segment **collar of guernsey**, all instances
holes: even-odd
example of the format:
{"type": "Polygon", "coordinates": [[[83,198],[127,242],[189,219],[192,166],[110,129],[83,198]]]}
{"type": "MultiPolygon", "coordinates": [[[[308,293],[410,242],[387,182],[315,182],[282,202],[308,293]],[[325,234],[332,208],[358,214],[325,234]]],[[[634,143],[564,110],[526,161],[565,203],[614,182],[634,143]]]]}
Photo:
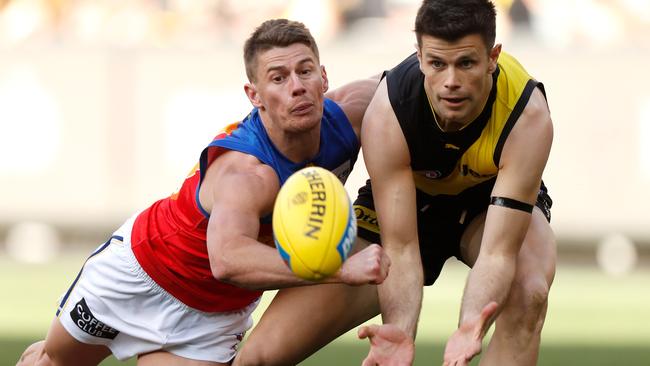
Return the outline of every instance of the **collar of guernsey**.
{"type": "MultiPolygon", "coordinates": [[[[201,181],[202,181],[208,166],[222,153],[227,150],[233,150],[252,155],[275,170],[282,184],[295,172],[307,166],[319,166],[334,172],[342,182],[346,181],[357,159],[360,147],[359,141],[346,115],[337,103],[327,98],[324,101],[324,107],[320,135],[320,145],[318,153],[313,158],[299,162],[292,162],[278,150],[269,137],[263,125],[258,109],[254,109],[230,134],[214,140],[204,149],[201,155],[200,166],[201,181]]],[[[197,205],[207,218],[210,214],[202,208],[197,199],[197,205]]],[[[263,222],[270,222],[270,214],[262,218],[263,222]]],[[[197,195],[200,188],[200,183],[197,189],[197,195]]]]}

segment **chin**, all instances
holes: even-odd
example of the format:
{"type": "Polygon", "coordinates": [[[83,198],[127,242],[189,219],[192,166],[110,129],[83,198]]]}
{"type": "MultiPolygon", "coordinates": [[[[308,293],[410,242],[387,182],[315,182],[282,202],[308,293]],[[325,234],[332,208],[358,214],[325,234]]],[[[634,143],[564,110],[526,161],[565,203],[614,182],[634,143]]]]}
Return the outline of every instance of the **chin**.
{"type": "Polygon", "coordinates": [[[462,123],[467,122],[467,120],[468,114],[463,112],[464,111],[447,111],[447,113],[441,117],[445,120],[454,123],[462,123]]]}
{"type": "Polygon", "coordinates": [[[320,126],[321,118],[317,118],[313,116],[305,116],[304,118],[296,119],[290,123],[290,127],[289,130],[296,133],[307,132],[311,130],[320,126]]]}

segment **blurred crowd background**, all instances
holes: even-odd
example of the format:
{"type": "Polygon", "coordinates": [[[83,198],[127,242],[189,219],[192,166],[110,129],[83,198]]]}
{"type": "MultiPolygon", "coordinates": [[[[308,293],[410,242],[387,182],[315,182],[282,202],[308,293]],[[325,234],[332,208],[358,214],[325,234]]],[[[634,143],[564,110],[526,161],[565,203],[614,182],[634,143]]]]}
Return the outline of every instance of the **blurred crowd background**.
{"type": "MultiPolygon", "coordinates": [[[[304,20],[321,40],[335,38],[369,17],[383,20],[379,26],[390,27],[393,21],[405,17],[410,21],[414,16],[414,10],[420,4],[418,0],[294,0],[243,1],[233,0],[0,0],[0,42],[8,47],[26,44],[45,44],[63,46],[80,45],[130,47],[211,47],[224,42],[239,45],[257,24],[265,19],[275,17],[285,17],[304,20]]],[[[631,39],[644,39],[643,30],[647,31],[650,20],[650,4],[645,0],[494,0],[500,12],[500,33],[505,39],[529,31],[554,47],[568,47],[578,44],[593,44],[604,45],[631,39]]]]}
{"type": "MultiPolygon", "coordinates": [[[[206,145],[222,126],[245,116],[250,107],[242,88],[246,81],[241,54],[244,40],[266,18],[284,17],[305,22],[316,38],[333,87],[391,68],[414,50],[413,22],[420,0],[277,0],[255,1],[231,0],[0,0],[0,250],[21,261],[37,262],[55,258],[59,250],[100,244],[126,217],[174,191],[206,145]]],[[[552,223],[558,236],[560,258],[598,265],[616,275],[643,266],[650,248],[650,217],[646,209],[650,200],[650,76],[650,0],[498,0],[498,41],[546,85],[556,131],[553,151],[544,177],[555,201],[552,223]]],[[[366,176],[362,160],[347,186],[352,197],[366,176]]]]}

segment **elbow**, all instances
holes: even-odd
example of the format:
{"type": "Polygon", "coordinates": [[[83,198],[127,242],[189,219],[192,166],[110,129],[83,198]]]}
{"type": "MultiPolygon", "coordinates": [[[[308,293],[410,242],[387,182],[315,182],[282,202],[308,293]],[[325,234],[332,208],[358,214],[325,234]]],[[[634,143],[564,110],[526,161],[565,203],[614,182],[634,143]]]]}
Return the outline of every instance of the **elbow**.
{"type": "Polygon", "coordinates": [[[208,247],[208,256],[211,273],[213,278],[221,282],[232,284],[237,275],[237,263],[231,259],[236,257],[235,253],[232,253],[232,247],[228,246],[226,242],[214,242],[214,245],[208,247]]]}
{"type": "Polygon", "coordinates": [[[242,288],[250,290],[258,290],[260,289],[248,283],[242,281],[243,277],[237,273],[236,266],[226,260],[221,259],[219,260],[211,260],[211,271],[212,275],[217,281],[242,288]]]}
{"type": "Polygon", "coordinates": [[[227,260],[211,258],[210,264],[212,276],[217,280],[223,282],[228,283],[232,283],[235,276],[233,267],[227,260]]]}
{"type": "Polygon", "coordinates": [[[213,265],[211,269],[212,275],[215,279],[221,282],[230,282],[231,277],[232,277],[228,271],[222,267],[220,266],[215,266],[213,265]]]}

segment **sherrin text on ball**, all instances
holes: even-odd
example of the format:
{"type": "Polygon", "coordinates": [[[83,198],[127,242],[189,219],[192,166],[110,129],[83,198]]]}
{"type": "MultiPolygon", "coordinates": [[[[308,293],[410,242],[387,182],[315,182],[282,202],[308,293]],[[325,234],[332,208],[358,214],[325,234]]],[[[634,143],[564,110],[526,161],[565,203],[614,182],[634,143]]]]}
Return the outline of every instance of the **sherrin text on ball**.
{"type": "Polygon", "coordinates": [[[317,281],[336,273],[348,256],[356,237],[357,227],[350,200],[342,183],[332,172],[320,167],[308,167],[295,172],[282,186],[274,204],[273,221],[273,229],[275,245],[284,261],[298,277],[312,281],[317,281]]]}

